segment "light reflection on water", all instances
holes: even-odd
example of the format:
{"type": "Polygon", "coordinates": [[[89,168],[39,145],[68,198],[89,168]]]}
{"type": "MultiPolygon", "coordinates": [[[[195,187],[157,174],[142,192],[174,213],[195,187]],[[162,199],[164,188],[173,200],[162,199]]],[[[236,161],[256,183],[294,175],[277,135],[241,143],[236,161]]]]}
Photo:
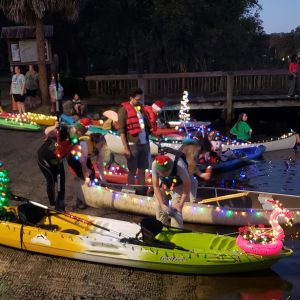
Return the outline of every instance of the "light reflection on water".
{"type": "MultiPolygon", "coordinates": [[[[286,231],[286,246],[292,248],[294,252],[292,256],[281,260],[274,265],[271,271],[241,275],[218,278],[214,277],[210,279],[218,286],[214,295],[211,295],[212,299],[222,299],[220,300],[235,299],[249,300],[256,299],[271,299],[275,300],[284,299],[300,299],[300,288],[299,284],[300,278],[300,242],[299,237],[300,225],[295,225],[286,231]],[[228,278],[232,278],[232,282],[228,282],[228,278]],[[232,287],[229,291],[227,284],[232,287]],[[227,285],[227,289],[222,286],[227,285]]],[[[296,149],[292,149],[265,153],[262,159],[252,164],[239,169],[224,173],[214,175],[212,182],[213,186],[261,191],[287,194],[300,195],[300,148],[299,145],[296,149]]],[[[210,226],[198,225],[197,230],[203,231],[225,233],[236,232],[238,228],[230,227],[210,226]]]]}
{"type": "Polygon", "coordinates": [[[213,185],[234,188],[245,189],[269,192],[291,194],[296,195],[300,195],[300,146],[296,149],[268,152],[264,153],[262,159],[258,160],[254,163],[232,171],[215,175],[213,179],[213,185]]]}

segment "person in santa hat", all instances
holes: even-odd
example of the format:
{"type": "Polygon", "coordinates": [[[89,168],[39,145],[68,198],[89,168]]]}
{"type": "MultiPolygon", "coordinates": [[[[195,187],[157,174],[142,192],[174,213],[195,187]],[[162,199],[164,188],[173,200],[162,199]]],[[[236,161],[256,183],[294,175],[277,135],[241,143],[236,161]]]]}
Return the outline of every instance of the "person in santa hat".
{"type": "Polygon", "coordinates": [[[157,130],[157,120],[158,116],[162,109],[165,105],[164,102],[160,101],[161,100],[157,100],[151,105],[153,106],[147,105],[144,106],[144,110],[150,122],[150,127],[151,133],[155,134],[155,133],[157,130]]]}
{"type": "Polygon", "coordinates": [[[195,199],[198,185],[197,180],[188,174],[187,163],[182,153],[178,151],[176,155],[169,153],[156,156],[152,164],[152,181],[154,190],[154,194],[157,202],[156,209],[156,219],[167,225],[167,224],[171,216],[171,226],[183,228],[182,210],[184,203],[195,199]],[[170,206],[169,203],[170,198],[172,200],[170,206]]]}

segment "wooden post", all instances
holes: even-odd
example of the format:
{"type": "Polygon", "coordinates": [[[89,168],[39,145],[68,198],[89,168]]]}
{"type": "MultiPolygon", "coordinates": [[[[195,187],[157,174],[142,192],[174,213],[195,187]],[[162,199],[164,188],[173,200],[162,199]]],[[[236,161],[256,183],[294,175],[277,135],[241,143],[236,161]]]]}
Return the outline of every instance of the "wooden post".
{"type": "Polygon", "coordinates": [[[144,93],[143,94],[141,100],[141,102],[144,106],[144,100],[145,96],[147,93],[147,83],[142,74],[139,74],[137,78],[138,84],[138,88],[142,89],[144,93]]]}
{"type": "Polygon", "coordinates": [[[96,85],[96,95],[97,97],[100,96],[99,87],[99,81],[97,80],[95,81],[96,85]]]}
{"type": "Polygon", "coordinates": [[[232,116],[233,102],[232,104],[233,98],[233,78],[234,80],[233,72],[228,72],[227,77],[227,89],[226,106],[226,123],[229,124],[230,124],[232,120],[232,116]]]}

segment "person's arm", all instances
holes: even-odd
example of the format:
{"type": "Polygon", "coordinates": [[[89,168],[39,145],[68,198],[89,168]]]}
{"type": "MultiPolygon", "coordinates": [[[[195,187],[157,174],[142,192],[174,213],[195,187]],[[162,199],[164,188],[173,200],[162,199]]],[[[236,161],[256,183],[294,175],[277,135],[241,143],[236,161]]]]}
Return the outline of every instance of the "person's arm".
{"type": "Polygon", "coordinates": [[[10,95],[14,94],[12,92],[12,87],[14,76],[13,76],[11,81],[10,90],[10,95]]]}
{"type": "Polygon", "coordinates": [[[88,150],[88,146],[86,142],[85,141],[81,141],[80,143],[81,149],[81,155],[79,159],[79,161],[81,164],[83,174],[86,181],[90,180],[89,179],[90,172],[87,166],[88,150]]]}
{"type": "Polygon", "coordinates": [[[25,93],[25,76],[23,76],[25,75],[21,76],[21,81],[20,79],[21,83],[21,95],[23,96],[25,93]]]}
{"type": "Polygon", "coordinates": [[[46,136],[55,136],[56,134],[56,128],[57,128],[59,124],[57,120],[55,123],[55,124],[46,128],[45,131],[44,130],[46,136]]]}
{"type": "Polygon", "coordinates": [[[121,107],[118,113],[118,117],[119,131],[121,139],[124,149],[124,154],[126,157],[130,157],[131,154],[126,136],[126,124],[127,114],[124,108],[122,107],[121,107]]]}
{"type": "Polygon", "coordinates": [[[230,134],[235,135],[237,135],[238,134],[237,129],[236,127],[237,123],[230,129],[230,134]]]}
{"type": "Polygon", "coordinates": [[[191,179],[187,170],[182,161],[183,160],[179,160],[178,162],[177,169],[177,173],[180,178],[181,178],[183,187],[181,198],[179,202],[180,203],[174,203],[173,206],[179,213],[182,213],[182,209],[184,204],[184,202],[188,202],[190,201],[191,183],[191,179]]]}
{"type": "Polygon", "coordinates": [[[167,211],[169,209],[167,205],[164,204],[163,199],[162,193],[160,188],[159,185],[159,179],[155,170],[153,166],[154,162],[152,165],[152,181],[154,192],[154,194],[158,202],[158,203],[163,211],[167,211]]]}
{"type": "Polygon", "coordinates": [[[104,182],[106,181],[104,175],[104,168],[103,161],[102,150],[104,143],[105,142],[98,142],[100,143],[96,143],[95,146],[98,152],[97,156],[96,157],[95,163],[97,168],[98,169],[100,178],[102,182],[104,182]]]}

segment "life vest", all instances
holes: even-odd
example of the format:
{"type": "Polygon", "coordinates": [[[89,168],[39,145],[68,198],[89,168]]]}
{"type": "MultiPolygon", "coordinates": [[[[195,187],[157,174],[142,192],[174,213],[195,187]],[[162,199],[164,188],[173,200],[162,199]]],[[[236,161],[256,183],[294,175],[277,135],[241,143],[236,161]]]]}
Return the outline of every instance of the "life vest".
{"type": "MultiPolygon", "coordinates": [[[[139,121],[136,110],[135,109],[129,102],[123,102],[121,105],[124,107],[127,113],[127,121],[126,119],[127,132],[132,135],[136,135],[141,132],[141,129],[139,121]]],[[[142,110],[143,112],[143,109],[142,110]]]]}
{"type": "Polygon", "coordinates": [[[145,106],[144,107],[144,111],[146,114],[150,123],[150,128],[151,132],[155,132],[157,129],[157,125],[156,120],[157,122],[157,117],[155,113],[153,111],[152,107],[147,105],[145,106]]]}
{"type": "Polygon", "coordinates": [[[158,176],[162,183],[163,184],[167,186],[167,188],[171,189],[182,184],[183,183],[181,178],[177,175],[177,165],[180,158],[185,164],[188,169],[188,164],[184,153],[182,152],[169,147],[164,147],[162,150],[163,154],[171,154],[175,155],[175,156],[172,169],[169,175],[164,177],[158,174],[158,176]]]}

